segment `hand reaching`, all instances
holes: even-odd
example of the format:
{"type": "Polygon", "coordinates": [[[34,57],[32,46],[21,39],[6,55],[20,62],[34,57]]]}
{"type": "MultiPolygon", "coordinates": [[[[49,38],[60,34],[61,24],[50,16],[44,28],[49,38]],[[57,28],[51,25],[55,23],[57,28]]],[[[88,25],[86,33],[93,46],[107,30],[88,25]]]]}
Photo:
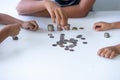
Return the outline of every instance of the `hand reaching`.
{"type": "Polygon", "coordinates": [[[35,22],[37,21],[32,20],[34,21],[27,21],[22,23],[22,27],[26,29],[31,30],[33,31],[38,30],[39,27],[37,23],[35,22]]]}
{"type": "Polygon", "coordinates": [[[62,8],[58,6],[58,5],[51,1],[46,1],[45,4],[45,6],[49,13],[51,17],[52,21],[62,28],[67,29],[67,26],[66,26],[68,23],[68,19],[65,13],[66,12],[63,12],[62,8]]]}

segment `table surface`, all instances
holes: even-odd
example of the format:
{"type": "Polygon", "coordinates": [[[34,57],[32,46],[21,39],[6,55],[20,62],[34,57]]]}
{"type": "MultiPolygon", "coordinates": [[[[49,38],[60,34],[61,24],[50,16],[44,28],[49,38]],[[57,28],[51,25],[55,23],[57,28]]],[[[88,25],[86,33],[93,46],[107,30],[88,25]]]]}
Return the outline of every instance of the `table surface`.
{"type": "MultiPolygon", "coordinates": [[[[70,18],[69,21],[70,25],[71,23],[71,28],[75,26],[78,27],[84,27],[84,30],[80,30],[74,31],[73,30],[67,31],[60,31],[54,30],[56,31],[52,32],[47,31],[47,25],[51,23],[52,23],[50,18],[39,17],[25,16],[19,16],[14,8],[16,5],[15,3],[19,2],[17,1],[13,2],[13,3],[8,0],[5,0],[1,2],[6,5],[0,5],[1,7],[0,8],[1,12],[9,14],[17,18],[28,21],[29,20],[36,20],[40,27],[41,28],[37,31],[33,32],[34,31],[29,31],[22,29],[21,30],[20,34],[18,35],[19,39],[19,40],[15,41],[10,37],[7,38],[4,42],[0,44],[0,80],[120,80],[120,60],[120,56],[115,57],[117,58],[111,59],[107,59],[100,57],[97,55],[97,51],[101,48],[108,46],[115,45],[120,43],[120,38],[118,37],[120,33],[120,29],[109,30],[107,31],[97,32],[93,30],[93,24],[98,21],[104,21],[109,22],[120,21],[120,11],[111,11],[105,12],[107,11],[101,12],[97,11],[99,12],[93,11],[95,12],[90,12],[88,16],[84,18],[70,18]],[[82,40],[78,39],[78,43],[76,47],[74,47],[75,52],[66,51],[58,46],[53,48],[52,44],[59,40],[60,33],[64,33],[66,39],[72,38],[76,38],[76,36],[80,34],[84,36],[85,37],[88,44],[82,44],[82,40]],[[110,38],[104,38],[104,34],[105,32],[109,32],[111,36],[110,38]],[[48,33],[51,33],[56,37],[52,39],[48,37],[48,33]],[[8,1],[13,5],[9,7],[7,6],[7,8],[5,7],[8,3],[4,1],[8,1]]],[[[0,25],[1,28],[4,25],[0,25]]],[[[55,23],[54,26],[56,26],[55,23]]]]}

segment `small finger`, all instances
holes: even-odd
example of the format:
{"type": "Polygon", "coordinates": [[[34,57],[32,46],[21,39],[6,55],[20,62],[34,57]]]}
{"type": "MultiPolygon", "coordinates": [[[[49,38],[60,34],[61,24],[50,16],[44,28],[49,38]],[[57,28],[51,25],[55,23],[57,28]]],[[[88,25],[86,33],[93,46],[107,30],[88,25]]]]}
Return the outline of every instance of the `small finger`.
{"type": "Polygon", "coordinates": [[[56,19],[56,24],[60,26],[61,26],[60,23],[61,18],[58,10],[56,9],[54,12],[56,17],[55,21],[56,19]]]}

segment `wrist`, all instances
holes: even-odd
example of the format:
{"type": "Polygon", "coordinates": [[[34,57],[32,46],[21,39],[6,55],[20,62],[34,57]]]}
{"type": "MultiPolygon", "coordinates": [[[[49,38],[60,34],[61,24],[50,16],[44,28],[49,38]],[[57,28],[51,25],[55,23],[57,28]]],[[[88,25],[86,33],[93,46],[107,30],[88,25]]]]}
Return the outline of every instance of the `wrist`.
{"type": "Polygon", "coordinates": [[[119,53],[120,51],[120,44],[119,44],[117,45],[116,46],[117,51],[118,50],[119,53]]]}
{"type": "Polygon", "coordinates": [[[10,36],[10,27],[8,26],[6,26],[0,30],[4,33],[6,34],[3,34],[7,37],[10,36]]]}
{"type": "Polygon", "coordinates": [[[116,28],[115,27],[115,24],[114,23],[110,23],[111,30],[112,29],[116,28]]]}
{"type": "Polygon", "coordinates": [[[118,22],[115,22],[111,23],[111,25],[113,29],[116,29],[120,28],[120,23],[118,22]]]}

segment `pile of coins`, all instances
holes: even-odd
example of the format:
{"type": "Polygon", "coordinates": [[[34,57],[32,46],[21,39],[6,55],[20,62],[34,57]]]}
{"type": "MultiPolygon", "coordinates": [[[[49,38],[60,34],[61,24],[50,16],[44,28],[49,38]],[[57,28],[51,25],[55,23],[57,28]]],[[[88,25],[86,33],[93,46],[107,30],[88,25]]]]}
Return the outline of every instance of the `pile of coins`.
{"type": "MultiPolygon", "coordinates": [[[[63,49],[69,51],[73,52],[75,50],[73,49],[76,45],[77,47],[78,40],[76,40],[79,39],[83,40],[83,41],[82,43],[84,44],[88,44],[88,42],[84,41],[84,39],[85,40],[87,39],[82,36],[84,35],[77,35],[76,37],[78,39],[75,39],[76,38],[65,39],[65,34],[60,34],[60,38],[58,42],[57,40],[55,44],[53,44],[51,45],[55,47],[58,46],[62,48],[65,48],[63,49]]],[[[54,27],[53,24],[49,24],[48,27],[48,31],[54,31],[54,27]]],[[[83,27],[78,27],[80,28],[76,27],[72,27],[71,30],[78,30],[78,29],[82,30],[85,28],[83,27]]],[[[57,26],[57,31],[62,31],[63,29],[59,26],[57,26]]],[[[54,38],[53,34],[48,34],[49,38],[54,38]]],[[[68,27],[67,30],[70,30],[70,24],[68,24],[67,27],[68,27]]]]}
{"type": "MultiPolygon", "coordinates": [[[[65,34],[60,34],[60,38],[58,42],[57,40],[55,44],[53,44],[51,45],[55,47],[58,46],[62,48],[64,48],[64,50],[65,50],[73,52],[75,50],[73,49],[76,45],[77,47],[78,40],[74,38],[66,39],[65,38],[65,34]]],[[[76,38],[78,38],[82,40],[83,40],[87,39],[85,38],[81,35],[77,35],[76,38]]],[[[48,34],[48,36],[54,36],[52,34],[48,34]]],[[[83,42],[83,44],[87,44],[87,42],[83,42]]]]}
{"type": "Polygon", "coordinates": [[[77,42],[79,41],[73,38],[68,39],[70,40],[66,39],[65,38],[65,34],[60,34],[60,40],[55,43],[57,44],[52,44],[52,46],[57,46],[57,45],[61,47],[64,47],[64,50],[74,51],[75,50],[71,48],[73,48],[78,45],[77,44],[77,42]],[[70,45],[65,45],[68,43],[70,43],[70,45]]]}

